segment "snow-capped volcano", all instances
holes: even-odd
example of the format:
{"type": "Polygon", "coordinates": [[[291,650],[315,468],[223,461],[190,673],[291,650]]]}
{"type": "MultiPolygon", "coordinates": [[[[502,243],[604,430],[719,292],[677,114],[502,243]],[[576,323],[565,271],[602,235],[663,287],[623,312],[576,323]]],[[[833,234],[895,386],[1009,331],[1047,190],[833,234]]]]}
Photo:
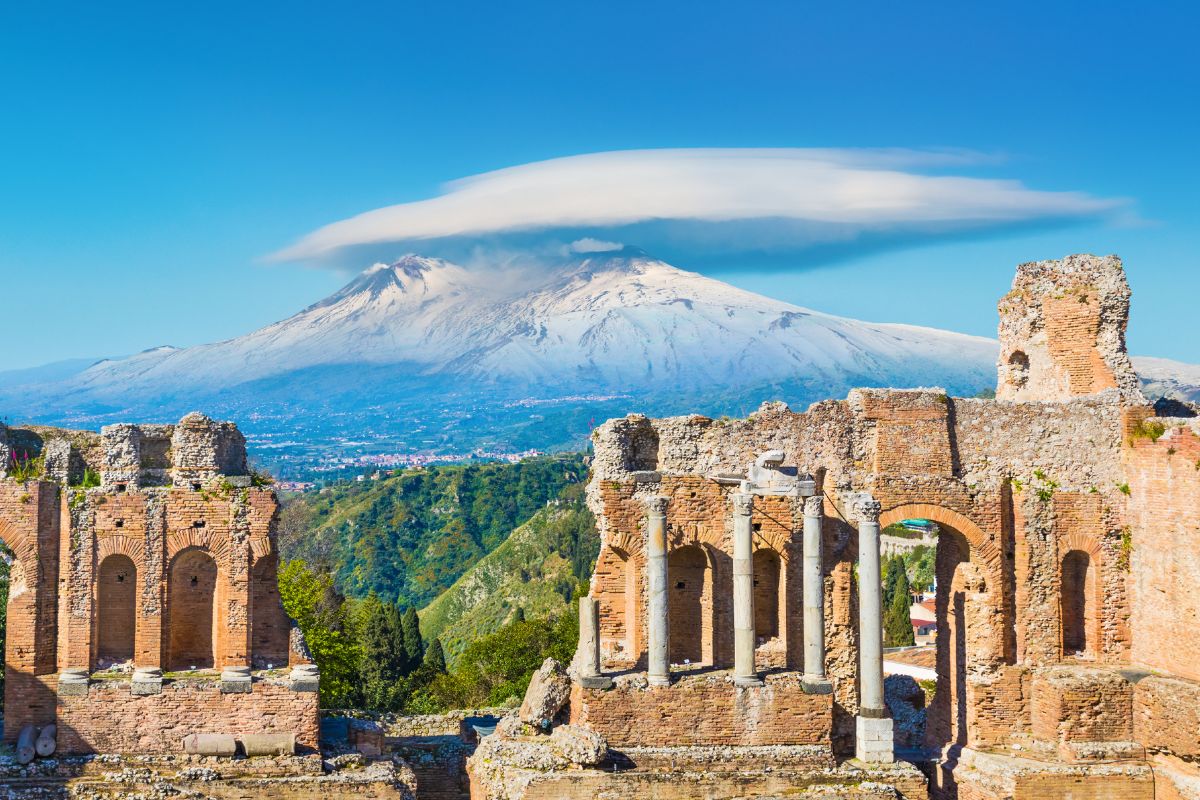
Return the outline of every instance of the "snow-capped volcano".
{"type": "Polygon", "coordinates": [[[226,388],[319,366],[405,364],[417,375],[525,385],[530,393],[576,390],[691,392],[795,381],[825,386],[833,396],[858,383],[901,386],[932,385],[973,392],[993,382],[996,345],[992,340],[914,326],[865,323],[825,314],[760,296],[636,253],[624,252],[577,259],[535,281],[467,270],[445,261],[409,255],[391,265],[373,265],[336,293],[289,318],[232,340],[183,349],[160,348],[123,360],[101,362],[77,376],[77,389],[111,400],[130,394],[142,396],[166,388],[174,395],[191,388],[226,388]]]}

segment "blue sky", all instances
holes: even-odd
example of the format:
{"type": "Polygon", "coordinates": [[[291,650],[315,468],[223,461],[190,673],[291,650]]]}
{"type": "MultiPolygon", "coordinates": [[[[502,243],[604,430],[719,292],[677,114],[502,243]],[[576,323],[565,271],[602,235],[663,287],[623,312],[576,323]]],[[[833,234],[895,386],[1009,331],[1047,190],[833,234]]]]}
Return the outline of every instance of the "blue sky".
{"type": "Polygon", "coordinates": [[[8,334],[0,339],[0,370],[66,358],[122,354],[161,344],[186,345],[234,336],[294,312],[344,283],[345,273],[314,264],[266,259],[327,224],[378,208],[436,197],[448,181],[513,166],[588,153],[666,148],[945,148],[985,154],[952,174],[1019,181],[1030,192],[1069,192],[1122,203],[1121,212],[911,236],[878,235],[828,248],[796,248],[765,259],[727,247],[674,245],[667,254],[679,265],[812,308],[870,320],[914,322],[994,336],[996,300],[1007,290],[1015,263],[1079,252],[1118,253],[1125,259],[1135,294],[1129,342],[1133,352],[1200,362],[1190,322],[1200,284],[1200,75],[1192,44],[1200,13],[1183,2],[1133,5],[1066,3],[641,4],[349,3],[46,3],[7,4],[0,12],[0,259],[8,334]]]}

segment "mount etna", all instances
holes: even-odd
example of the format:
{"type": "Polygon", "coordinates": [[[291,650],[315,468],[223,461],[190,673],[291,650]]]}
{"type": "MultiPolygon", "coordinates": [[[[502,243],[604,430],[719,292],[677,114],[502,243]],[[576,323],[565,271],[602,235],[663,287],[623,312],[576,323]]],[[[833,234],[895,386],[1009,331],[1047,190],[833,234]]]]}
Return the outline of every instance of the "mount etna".
{"type": "MultiPolygon", "coordinates": [[[[368,268],[337,292],[288,318],[231,340],[185,348],[159,347],[125,358],[70,362],[0,375],[0,412],[13,420],[91,428],[127,418],[171,421],[194,409],[240,422],[256,459],[286,474],[324,462],[389,454],[448,455],[582,447],[593,423],[629,412],[745,414],[765,400],[783,400],[796,407],[843,394],[853,386],[942,386],[952,393],[974,394],[993,385],[997,344],[989,339],[911,325],[870,323],[833,316],[754,294],[627,249],[565,260],[557,269],[519,276],[465,269],[443,260],[412,255],[368,268]]],[[[1154,361],[1155,383],[1171,383],[1172,362],[1154,361]]]]}

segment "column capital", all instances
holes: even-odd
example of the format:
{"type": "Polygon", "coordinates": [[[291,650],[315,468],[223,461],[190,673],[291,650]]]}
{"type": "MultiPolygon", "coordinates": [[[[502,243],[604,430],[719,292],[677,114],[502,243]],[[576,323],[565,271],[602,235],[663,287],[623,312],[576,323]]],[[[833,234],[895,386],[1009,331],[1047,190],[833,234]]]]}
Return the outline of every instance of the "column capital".
{"type": "Polygon", "coordinates": [[[645,498],[644,503],[649,513],[657,515],[665,515],[669,502],[669,498],[661,495],[654,495],[649,497],[645,498]]]}
{"type": "Polygon", "coordinates": [[[738,492],[731,495],[733,505],[734,513],[738,515],[747,516],[751,515],[753,508],[753,495],[749,493],[738,492]]]}
{"type": "Polygon", "coordinates": [[[859,492],[852,497],[850,505],[852,514],[859,522],[878,523],[882,505],[868,492],[859,492]]]}
{"type": "Polygon", "coordinates": [[[819,517],[823,516],[823,498],[819,496],[804,498],[803,511],[803,515],[811,517],[819,517]]]}

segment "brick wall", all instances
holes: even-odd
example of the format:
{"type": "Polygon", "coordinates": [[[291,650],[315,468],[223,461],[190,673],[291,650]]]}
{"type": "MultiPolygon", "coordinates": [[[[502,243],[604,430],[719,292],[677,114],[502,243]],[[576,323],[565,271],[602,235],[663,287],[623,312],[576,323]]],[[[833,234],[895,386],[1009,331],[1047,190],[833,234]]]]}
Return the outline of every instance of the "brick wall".
{"type": "Polygon", "coordinates": [[[793,675],[769,676],[765,687],[737,689],[723,678],[683,678],[670,687],[638,688],[626,685],[608,691],[573,688],[570,711],[571,723],[586,725],[600,733],[612,747],[679,745],[720,745],[829,744],[832,724],[832,696],[804,694],[793,675]]]}
{"type": "Polygon", "coordinates": [[[1073,741],[1129,741],[1133,739],[1132,711],[1133,686],[1120,675],[1106,670],[1082,667],[1056,667],[1036,672],[1031,680],[1031,718],[1033,735],[1040,740],[1055,743],[1073,741]]]}
{"type": "Polygon", "coordinates": [[[1170,754],[1193,761],[1200,759],[1200,683],[1161,676],[1150,676],[1139,681],[1133,689],[1133,723],[1134,739],[1151,751],[1170,754]]]}
{"type": "Polygon", "coordinates": [[[317,693],[294,692],[285,686],[256,680],[251,694],[222,694],[216,681],[179,680],[164,682],[161,695],[133,696],[126,682],[106,681],[92,683],[86,696],[63,696],[58,699],[59,750],[66,753],[107,753],[154,754],[182,752],[182,739],[192,733],[296,733],[298,747],[316,750],[319,723],[317,693]]]}
{"type": "Polygon", "coordinates": [[[1147,438],[1136,439],[1124,452],[1129,488],[1129,532],[1132,615],[1132,661],[1194,680],[1200,680],[1200,583],[1200,463],[1200,440],[1194,423],[1188,426],[1177,423],[1155,442],[1147,438]]]}

